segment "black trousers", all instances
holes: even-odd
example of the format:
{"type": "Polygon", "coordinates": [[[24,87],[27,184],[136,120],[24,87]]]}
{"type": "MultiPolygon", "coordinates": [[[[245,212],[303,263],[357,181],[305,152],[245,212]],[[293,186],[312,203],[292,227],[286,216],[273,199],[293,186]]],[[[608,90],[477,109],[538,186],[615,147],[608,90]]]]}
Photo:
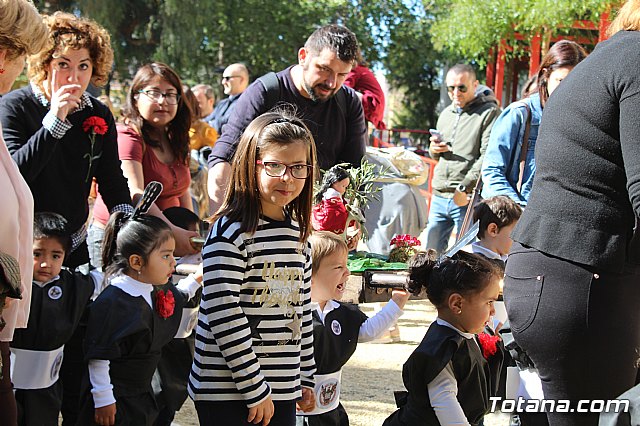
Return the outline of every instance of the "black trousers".
{"type": "Polygon", "coordinates": [[[24,390],[16,389],[15,396],[18,407],[18,424],[22,426],[58,426],[58,419],[61,407],[62,391],[62,384],[58,381],[50,387],[43,389],[24,390]]]}
{"type": "MultiPolygon", "coordinates": [[[[538,369],[542,382],[545,400],[569,400],[574,410],[579,400],[607,400],[615,398],[635,385],[640,354],[640,268],[629,266],[619,273],[605,272],[550,256],[514,242],[506,268],[504,295],[507,311],[516,342],[528,353],[538,369]]],[[[550,425],[597,425],[598,413],[547,413],[550,425]]]]}
{"type": "MultiPolygon", "coordinates": [[[[63,419],[62,426],[72,426],[76,425],[78,417],[80,394],[80,388],[83,377],[87,369],[82,345],[86,329],[87,312],[86,308],[81,322],[69,341],[65,344],[63,361],[60,373],[60,378],[63,388],[62,402],[61,411],[63,419]]],[[[73,271],[79,266],[89,263],[88,247],[86,241],[83,241],[78,248],[66,256],[64,266],[69,267],[73,271]]]]}
{"type": "Polygon", "coordinates": [[[305,426],[349,426],[349,421],[348,416],[342,404],[339,404],[337,408],[326,413],[318,415],[306,416],[305,419],[305,426]]]}
{"type": "MultiPolygon", "coordinates": [[[[248,410],[246,404],[242,401],[216,402],[210,402],[196,401],[195,406],[201,426],[256,426],[255,424],[247,422],[248,410]]],[[[271,419],[269,426],[296,426],[295,402],[291,401],[274,401],[274,415],[271,419]]]]}

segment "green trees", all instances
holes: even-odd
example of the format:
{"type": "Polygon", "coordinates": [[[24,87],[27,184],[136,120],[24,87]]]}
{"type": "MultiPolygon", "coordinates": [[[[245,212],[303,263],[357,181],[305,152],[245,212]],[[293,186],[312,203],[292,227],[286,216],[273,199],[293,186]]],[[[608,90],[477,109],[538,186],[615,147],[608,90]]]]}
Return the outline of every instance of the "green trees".
{"type": "Polygon", "coordinates": [[[215,88],[222,68],[233,62],[245,62],[254,78],[271,70],[279,70],[297,61],[297,51],[311,32],[319,26],[331,22],[345,24],[357,34],[365,57],[373,67],[387,69],[390,85],[407,93],[406,121],[399,124],[425,128],[431,120],[437,96],[434,80],[437,76],[437,64],[432,60],[439,55],[433,51],[419,0],[351,0],[347,2],[338,0],[281,0],[275,1],[251,0],[36,0],[36,4],[43,13],[64,10],[84,15],[104,25],[111,32],[116,61],[115,69],[120,77],[126,78],[133,74],[140,64],[153,60],[163,61],[175,68],[187,82],[210,82],[215,88]]]}
{"type": "Polygon", "coordinates": [[[272,70],[279,70],[297,61],[296,54],[306,38],[317,26],[332,22],[346,25],[358,35],[365,58],[374,69],[384,69],[391,88],[404,94],[401,111],[396,111],[396,127],[425,129],[434,126],[437,115],[435,108],[439,98],[441,71],[446,64],[460,61],[473,62],[482,67],[485,63],[489,50],[503,38],[509,39],[516,31],[528,38],[536,33],[547,34],[556,27],[570,24],[577,19],[596,20],[611,0],[304,0],[35,0],[36,5],[44,13],[64,10],[90,17],[103,25],[111,32],[116,58],[115,69],[120,77],[125,79],[132,75],[140,64],[153,60],[163,61],[173,66],[188,83],[206,82],[219,89],[218,80],[223,67],[234,62],[244,62],[249,68],[253,78],[272,70]]]}
{"type": "Polygon", "coordinates": [[[521,33],[527,41],[537,33],[542,35],[548,39],[552,32],[560,33],[565,30],[576,20],[585,20],[597,23],[601,13],[607,9],[616,0],[484,0],[479,2],[472,0],[432,0],[431,5],[437,8],[438,20],[433,24],[432,33],[436,48],[450,52],[454,52],[469,59],[475,60],[482,64],[486,62],[487,54],[490,48],[496,46],[501,39],[505,39],[515,45],[514,33],[521,33]]]}

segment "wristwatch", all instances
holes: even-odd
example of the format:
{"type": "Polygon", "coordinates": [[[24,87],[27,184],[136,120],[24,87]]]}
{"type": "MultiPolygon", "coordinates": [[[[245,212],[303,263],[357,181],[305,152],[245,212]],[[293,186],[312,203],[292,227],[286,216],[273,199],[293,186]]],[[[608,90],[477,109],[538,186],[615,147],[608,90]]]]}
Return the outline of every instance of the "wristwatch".
{"type": "Polygon", "coordinates": [[[456,187],[456,191],[465,193],[467,188],[466,187],[465,185],[461,184],[460,184],[456,187]]]}

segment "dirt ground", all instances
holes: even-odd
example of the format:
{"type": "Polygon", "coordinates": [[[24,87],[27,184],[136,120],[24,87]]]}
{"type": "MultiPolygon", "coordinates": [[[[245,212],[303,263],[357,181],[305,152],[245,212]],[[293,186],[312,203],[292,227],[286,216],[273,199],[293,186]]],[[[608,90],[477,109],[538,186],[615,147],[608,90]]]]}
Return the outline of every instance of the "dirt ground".
{"type": "MultiPolygon", "coordinates": [[[[405,308],[405,313],[398,322],[400,335],[400,342],[391,342],[389,337],[383,338],[376,342],[359,344],[355,353],[343,370],[343,384],[341,400],[349,416],[351,426],[380,426],[386,417],[395,410],[393,391],[403,389],[401,374],[402,365],[423,337],[429,325],[435,317],[435,309],[427,300],[410,300],[405,308]]],[[[190,399],[177,414],[174,426],[198,426],[197,415],[190,399]]],[[[485,426],[508,426],[508,416],[501,414],[490,414],[485,419],[485,426]]],[[[371,316],[380,305],[373,303],[360,304],[360,309],[371,316]]]]}

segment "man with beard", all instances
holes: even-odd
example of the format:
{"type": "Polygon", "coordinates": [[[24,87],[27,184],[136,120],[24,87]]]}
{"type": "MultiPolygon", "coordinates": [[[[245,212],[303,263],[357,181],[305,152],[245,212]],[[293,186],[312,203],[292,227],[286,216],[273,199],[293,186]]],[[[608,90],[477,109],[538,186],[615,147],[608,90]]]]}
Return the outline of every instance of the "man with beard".
{"type": "Polygon", "coordinates": [[[253,119],[280,103],[294,104],[298,113],[312,133],[317,146],[318,166],[325,170],[338,163],[346,162],[358,166],[365,152],[366,140],[366,128],[362,105],[354,90],[342,85],[355,63],[359,51],[356,36],[347,28],[337,25],[326,25],[315,31],[298,52],[298,63],[276,74],[279,85],[279,95],[275,104],[270,99],[268,86],[260,78],[247,88],[238,101],[209,158],[209,177],[208,186],[214,212],[221,205],[231,170],[230,163],[235,152],[240,135],[253,119]]]}

